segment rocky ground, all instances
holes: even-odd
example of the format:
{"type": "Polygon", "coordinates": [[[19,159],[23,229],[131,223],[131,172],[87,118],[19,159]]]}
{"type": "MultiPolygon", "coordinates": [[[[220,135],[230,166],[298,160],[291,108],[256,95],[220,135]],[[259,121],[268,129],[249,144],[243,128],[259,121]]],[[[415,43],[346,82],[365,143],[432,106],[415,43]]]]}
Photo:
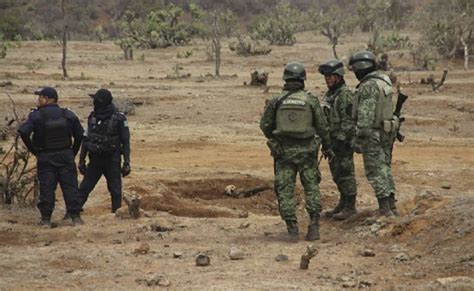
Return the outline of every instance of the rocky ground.
{"type": "MultiPolygon", "coordinates": [[[[24,111],[34,105],[35,97],[31,94],[38,86],[53,85],[58,88],[61,104],[72,108],[84,123],[92,104],[86,95],[101,87],[108,87],[121,104],[139,104],[129,118],[132,135],[132,174],[124,180],[125,193],[141,195],[145,215],[137,220],[119,218],[110,213],[110,199],[103,180],[94,190],[84,212],[85,226],[74,226],[60,221],[64,208],[60,191],[54,219],[59,226],[52,229],[37,228],[38,210],[19,206],[0,206],[0,289],[144,289],[156,286],[172,289],[315,289],[368,288],[383,290],[446,289],[472,290],[474,274],[474,217],[474,98],[474,72],[462,70],[459,63],[443,63],[449,70],[447,81],[438,93],[429,86],[419,84],[419,80],[433,73],[439,80],[443,67],[434,72],[414,71],[396,72],[402,88],[410,97],[404,110],[407,120],[403,129],[408,139],[395,147],[393,170],[399,193],[400,218],[386,219],[375,216],[376,203],[372,191],[363,175],[361,156],[355,157],[359,190],[357,215],[344,223],[325,219],[321,223],[321,240],[311,244],[318,250],[307,270],[300,270],[300,259],[310,244],[302,239],[307,222],[301,186],[297,186],[298,210],[302,241],[293,245],[286,241],[284,224],[277,215],[276,197],[271,189],[246,197],[225,195],[224,188],[232,183],[241,191],[272,185],[272,161],[258,127],[258,122],[265,100],[280,90],[282,68],[287,61],[298,60],[307,64],[309,90],[319,96],[324,89],[323,81],[315,67],[332,53],[325,39],[307,33],[299,35],[295,47],[275,47],[269,56],[241,58],[226,50],[223,56],[223,77],[217,79],[207,75],[213,72],[213,64],[206,59],[205,45],[198,42],[188,47],[136,52],[144,58],[133,62],[122,61],[119,49],[111,43],[71,42],[69,49],[69,80],[62,80],[59,69],[61,48],[53,42],[24,42],[8,51],[7,58],[0,61],[1,90],[10,94],[24,111]],[[270,74],[268,90],[246,86],[251,71],[265,68],[270,74]],[[196,257],[199,253],[211,259],[208,266],[196,266],[196,257]],[[177,58],[177,53],[193,50],[191,58],[177,58]],[[173,69],[177,64],[182,68],[177,75],[173,69]]],[[[325,208],[335,206],[337,194],[326,163],[322,161],[322,201],[325,208]]],[[[366,34],[349,37],[338,48],[341,56],[363,47],[366,34]]],[[[406,53],[392,56],[393,65],[406,67],[410,60],[406,53]]],[[[0,94],[3,107],[0,111],[1,118],[11,115],[6,94],[0,94]]],[[[351,87],[357,85],[356,79],[348,72],[346,80],[351,87]]],[[[0,144],[5,149],[11,140],[0,144]]]]}

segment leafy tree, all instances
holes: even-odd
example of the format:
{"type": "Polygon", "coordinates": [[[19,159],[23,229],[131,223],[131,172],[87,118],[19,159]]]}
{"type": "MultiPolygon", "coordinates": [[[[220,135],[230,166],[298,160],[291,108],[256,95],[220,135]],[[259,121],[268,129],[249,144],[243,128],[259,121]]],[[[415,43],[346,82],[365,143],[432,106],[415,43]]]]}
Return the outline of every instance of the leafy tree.
{"type": "Polygon", "coordinates": [[[354,18],[345,13],[339,9],[333,9],[325,13],[322,10],[319,18],[321,30],[321,33],[328,38],[332,46],[332,50],[335,58],[338,59],[338,56],[336,51],[336,47],[338,43],[341,36],[345,33],[351,33],[354,25],[354,18]]]}
{"type": "Polygon", "coordinates": [[[3,35],[0,33],[0,59],[4,59],[5,58],[7,54],[7,50],[9,45],[8,42],[3,39],[3,35]]]}
{"type": "Polygon", "coordinates": [[[133,52],[143,41],[143,30],[141,21],[137,17],[135,13],[131,11],[127,11],[124,15],[116,24],[119,32],[119,36],[115,43],[123,50],[125,60],[133,60],[133,52]]]}
{"type": "Polygon", "coordinates": [[[275,45],[293,45],[296,41],[295,33],[298,31],[298,27],[300,24],[299,20],[302,16],[299,10],[294,8],[287,2],[280,2],[270,13],[256,18],[256,19],[250,27],[250,31],[253,38],[258,39],[264,39],[275,45]]]}

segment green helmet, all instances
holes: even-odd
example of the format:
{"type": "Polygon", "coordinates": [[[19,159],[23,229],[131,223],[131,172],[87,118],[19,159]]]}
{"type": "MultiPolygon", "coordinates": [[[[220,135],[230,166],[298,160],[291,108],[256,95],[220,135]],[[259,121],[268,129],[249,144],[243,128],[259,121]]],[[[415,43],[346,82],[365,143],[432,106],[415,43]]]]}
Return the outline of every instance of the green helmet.
{"type": "Polygon", "coordinates": [[[318,71],[323,75],[330,75],[335,74],[340,76],[343,77],[345,72],[343,63],[340,61],[336,59],[329,59],[324,62],[319,66],[318,71]]]}
{"type": "Polygon", "coordinates": [[[376,57],[372,52],[368,51],[361,51],[352,55],[349,61],[349,66],[352,70],[356,71],[359,70],[363,70],[371,68],[375,68],[376,64],[376,57]]]}
{"type": "Polygon", "coordinates": [[[306,72],[303,64],[296,62],[292,62],[287,64],[284,70],[283,77],[281,78],[285,81],[292,79],[295,80],[305,81],[306,79],[306,72]]]}

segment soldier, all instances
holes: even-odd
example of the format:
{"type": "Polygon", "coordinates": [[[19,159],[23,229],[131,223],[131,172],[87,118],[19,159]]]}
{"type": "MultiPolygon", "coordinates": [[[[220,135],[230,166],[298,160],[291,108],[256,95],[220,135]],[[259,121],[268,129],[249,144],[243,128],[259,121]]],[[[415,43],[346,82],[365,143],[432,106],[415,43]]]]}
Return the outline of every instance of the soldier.
{"type": "Polygon", "coordinates": [[[123,113],[118,111],[112,102],[113,97],[110,91],[106,89],[100,89],[94,94],[89,95],[93,99],[94,109],[89,116],[83,144],[81,150],[79,164],[79,171],[84,177],[80,185],[79,190],[81,197],[81,207],[85,204],[90,193],[94,188],[101,176],[104,175],[106,179],[108,189],[111,195],[112,212],[115,213],[116,210],[121,207],[122,195],[122,184],[121,177],[125,177],[131,172],[130,163],[130,136],[127,118],[123,113]],[[89,163],[86,167],[86,157],[87,153],[89,158],[89,163]],[[124,160],[123,165],[121,165],[121,154],[124,160]]]}
{"type": "Polygon", "coordinates": [[[352,116],[356,124],[356,135],[354,145],[355,151],[363,155],[364,166],[366,177],[373,188],[378,201],[380,214],[389,217],[389,216],[398,215],[395,204],[395,186],[391,170],[391,148],[394,137],[398,129],[399,123],[397,117],[393,115],[392,94],[392,84],[389,77],[376,71],[376,58],[374,54],[368,51],[361,51],[353,55],[350,59],[349,64],[351,68],[360,82],[357,88],[354,100],[353,112],[352,116]]]}
{"type": "Polygon", "coordinates": [[[305,89],[306,72],[302,64],[294,62],[287,65],[283,73],[284,87],[281,94],[271,99],[266,106],[260,122],[260,128],[268,140],[267,144],[274,159],[274,167],[275,179],[274,186],[278,199],[280,215],[286,223],[289,236],[291,241],[296,242],[300,239],[295,208],[294,192],[296,176],[298,172],[305,192],[306,209],[310,219],[306,239],[311,241],[320,239],[319,228],[319,223],[321,207],[319,183],[321,178],[317,162],[317,158],[320,141],[317,135],[321,138],[324,155],[331,157],[330,144],[327,125],[320,107],[319,100],[305,89]]]}
{"type": "Polygon", "coordinates": [[[79,150],[83,135],[83,129],[76,115],[68,109],[59,107],[57,91],[51,87],[45,87],[33,93],[38,96],[37,108],[30,113],[27,120],[19,127],[19,133],[28,150],[37,157],[37,174],[39,182],[39,197],[38,208],[41,214],[40,226],[51,227],[51,218],[55,204],[55,191],[59,181],[62,190],[67,210],[74,224],[84,224],[79,214],[80,206],[80,200],[77,181],[77,173],[74,158],[79,150]],[[74,142],[70,139],[74,137],[74,142]]]}
{"type": "Polygon", "coordinates": [[[331,218],[338,220],[344,220],[356,213],[356,201],[357,189],[355,177],[354,156],[354,149],[352,143],[355,131],[353,122],[351,117],[352,111],[353,94],[345,84],[344,75],[344,66],[341,61],[334,59],[330,59],[321,64],[318,69],[321,74],[324,75],[325,81],[329,90],[327,92],[322,103],[322,108],[328,120],[331,142],[331,148],[335,154],[334,158],[329,161],[330,168],[333,179],[337,186],[340,194],[339,202],[334,209],[325,213],[325,216],[331,218]]]}

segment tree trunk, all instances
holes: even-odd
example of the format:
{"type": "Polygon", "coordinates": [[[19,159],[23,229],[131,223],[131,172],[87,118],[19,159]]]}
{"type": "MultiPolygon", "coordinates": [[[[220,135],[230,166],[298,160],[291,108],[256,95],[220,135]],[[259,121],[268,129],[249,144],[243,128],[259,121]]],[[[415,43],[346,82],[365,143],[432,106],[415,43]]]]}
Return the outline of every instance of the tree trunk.
{"type": "Polygon", "coordinates": [[[338,59],[339,59],[337,54],[336,49],[337,43],[333,43],[332,48],[333,53],[335,58],[338,59]]]}
{"type": "Polygon", "coordinates": [[[218,12],[214,10],[213,17],[213,21],[212,42],[214,50],[215,62],[215,76],[218,77],[220,76],[221,56],[221,45],[220,38],[221,36],[218,22],[219,22],[218,12]]]}
{"type": "Polygon", "coordinates": [[[468,62],[469,64],[469,46],[466,42],[462,36],[461,35],[460,40],[463,46],[464,52],[464,69],[467,70],[469,69],[468,62]]]}
{"type": "Polygon", "coordinates": [[[66,11],[65,7],[66,3],[66,0],[61,0],[61,8],[63,20],[63,27],[62,46],[62,63],[63,76],[64,78],[68,78],[67,70],[66,66],[67,42],[67,31],[68,27],[66,21],[66,11]]]}
{"type": "Polygon", "coordinates": [[[129,57],[128,52],[128,48],[124,47],[121,49],[123,49],[124,57],[125,60],[128,60],[129,57]]]}
{"type": "Polygon", "coordinates": [[[133,60],[133,48],[129,48],[128,53],[129,51],[129,60],[133,60]]]}

